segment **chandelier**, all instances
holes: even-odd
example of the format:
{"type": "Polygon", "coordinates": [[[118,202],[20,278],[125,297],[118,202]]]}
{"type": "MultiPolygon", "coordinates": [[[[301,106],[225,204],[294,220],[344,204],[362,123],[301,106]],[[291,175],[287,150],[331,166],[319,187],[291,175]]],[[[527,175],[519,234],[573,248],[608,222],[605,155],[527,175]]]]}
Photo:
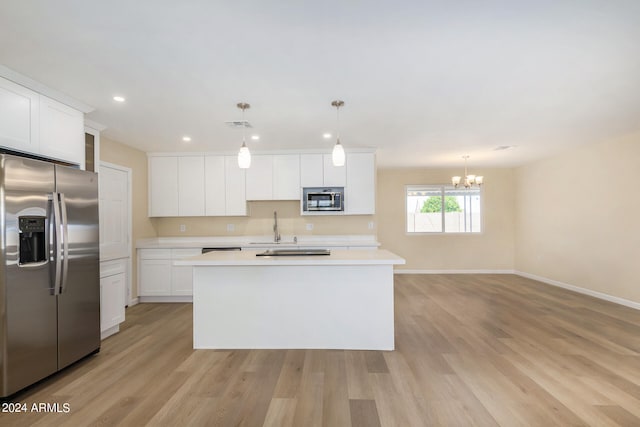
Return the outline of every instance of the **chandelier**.
{"type": "MultiPolygon", "coordinates": [[[[469,175],[467,171],[467,160],[470,156],[468,155],[463,156],[464,162],[464,180],[462,183],[466,189],[470,188],[475,185],[480,186],[483,184],[483,176],[469,175]]],[[[462,178],[459,176],[452,176],[452,183],[456,189],[461,183],[462,178]]]]}

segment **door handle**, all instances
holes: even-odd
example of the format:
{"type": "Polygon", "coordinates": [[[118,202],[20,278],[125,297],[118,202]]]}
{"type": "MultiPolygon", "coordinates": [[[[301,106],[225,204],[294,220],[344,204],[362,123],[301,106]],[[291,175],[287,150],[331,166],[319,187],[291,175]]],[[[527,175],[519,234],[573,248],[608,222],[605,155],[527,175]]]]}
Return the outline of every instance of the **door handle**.
{"type": "Polygon", "coordinates": [[[60,231],[61,217],[58,193],[54,192],[51,194],[51,198],[53,213],[53,220],[50,224],[50,239],[53,239],[54,243],[54,250],[53,259],[55,267],[54,268],[54,282],[53,280],[54,295],[60,295],[62,260],[62,250],[60,242],[60,231]]]}
{"type": "Polygon", "coordinates": [[[66,287],[68,275],[69,253],[68,237],[67,208],[64,193],[59,193],[60,201],[60,205],[62,224],[61,222],[62,239],[62,243],[63,261],[61,283],[60,293],[62,294],[66,287]]]}

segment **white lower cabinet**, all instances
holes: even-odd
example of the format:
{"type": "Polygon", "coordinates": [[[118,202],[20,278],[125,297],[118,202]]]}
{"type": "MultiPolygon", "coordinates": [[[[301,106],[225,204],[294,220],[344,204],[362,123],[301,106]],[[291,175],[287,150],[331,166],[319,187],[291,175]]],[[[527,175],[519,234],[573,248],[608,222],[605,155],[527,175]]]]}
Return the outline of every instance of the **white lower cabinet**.
{"type": "MultiPolygon", "coordinates": [[[[192,288],[193,274],[193,268],[190,266],[171,266],[171,296],[187,296],[191,297],[193,294],[192,288]]],[[[190,249],[171,249],[171,262],[182,259],[199,255],[202,253],[201,248],[194,249],[188,248],[190,249]]]]}
{"type": "Polygon", "coordinates": [[[140,282],[139,296],[167,296],[171,294],[171,259],[140,259],[140,282]]]}
{"type": "Polygon", "coordinates": [[[119,324],[125,320],[126,290],[126,259],[122,259],[100,262],[100,310],[101,338],[103,339],[119,331],[119,324]]]}
{"type": "Polygon", "coordinates": [[[176,302],[189,301],[192,296],[192,267],[180,266],[174,266],[173,261],[201,254],[201,248],[189,248],[187,249],[138,249],[139,277],[139,296],[141,302],[176,302]]]}
{"type": "MultiPolygon", "coordinates": [[[[140,302],[187,302],[192,301],[193,291],[193,266],[177,266],[173,265],[175,261],[189,257],[200,255],[202,251],[201,248],[164,248],[162,249],[138,249],[138,270],[139,296],[140,302]]],[[[330,245],[322,247],[331,250],[354,249],[377,249],[377,245],[373,243],[369,246],[342,246],[330,245]]],[[[277,245],[266,243],[264,244],[254,244],[243,246],[243,250],[256,250],[275,249],[277,245]]],[[[297,249],[318,249],[318,245],[308,246],[301,245],[297,249]]]]}

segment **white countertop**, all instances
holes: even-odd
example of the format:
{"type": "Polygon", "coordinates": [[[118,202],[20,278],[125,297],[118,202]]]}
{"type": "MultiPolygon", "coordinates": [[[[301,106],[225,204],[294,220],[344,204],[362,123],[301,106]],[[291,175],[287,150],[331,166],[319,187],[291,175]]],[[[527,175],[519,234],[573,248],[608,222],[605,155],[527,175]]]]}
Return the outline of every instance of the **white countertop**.
{"type": "Polygon", "coordinates": [[[272,236],[219,236],[197,237],[164,237],[140,239],[136,240],[136,249],[198,248],[211,247],[279,247],[284,248],[307,247],[330,247],[334,246],[357,247],[376,247],[380,246],[374,235],[351,235],[297,236],[297,243],[293,243],[294,236],[283,235],[280,243],[274,243],[272,236]]]}
{"type": "Polygon", "coordinates": [[[330,251],[330,255],[312,256],[255,256],[263,250],[252,250],[212,252],[185,259],[174,261],[174,265],[181,266],[265,266],[274,265],[278,266],[289,265],[312,265],[316,266],[325,265],[391,265],[406,264],[404,259],[386,250],[353,250],[335,249],[330,251]]]}

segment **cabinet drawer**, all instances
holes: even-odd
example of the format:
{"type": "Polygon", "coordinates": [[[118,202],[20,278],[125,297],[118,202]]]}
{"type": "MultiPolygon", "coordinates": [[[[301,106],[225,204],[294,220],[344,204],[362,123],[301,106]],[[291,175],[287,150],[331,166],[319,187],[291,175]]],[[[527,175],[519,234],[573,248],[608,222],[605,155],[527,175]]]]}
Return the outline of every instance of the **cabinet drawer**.
{"type": "Polygon", "coordinates": [[[171,249],[140,249],[138,253],[140,259],[171,259],[171,249]]]}
{"type": "Polygon", "coordinates": [[[183,249],[172,249],[171,252],[171,259],[173,260],[186,258],[196,256],[201,254],[202,250],[202,248],[187,248],[183,249]]]}
{"type": "Polygon", "coordinates": [[[100,278],[111,276],[116,274],[125,273],[126,268],[126,264],[125,260],[114,260],[110,261],[100,262],[100,278]]]}

